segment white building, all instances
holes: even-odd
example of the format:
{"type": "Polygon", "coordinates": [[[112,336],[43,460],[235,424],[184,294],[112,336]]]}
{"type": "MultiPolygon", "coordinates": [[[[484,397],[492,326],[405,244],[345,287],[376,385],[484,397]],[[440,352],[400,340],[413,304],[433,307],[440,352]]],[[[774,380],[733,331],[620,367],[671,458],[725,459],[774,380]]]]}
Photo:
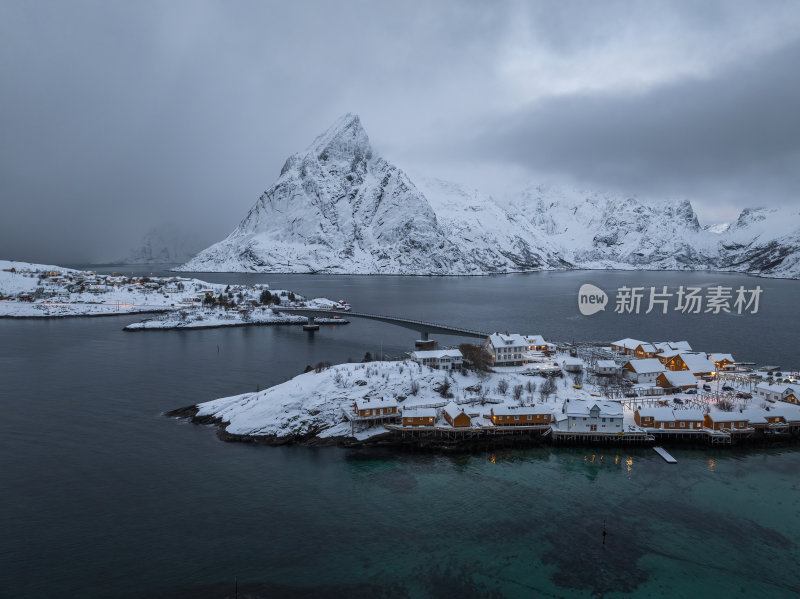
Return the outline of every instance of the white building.
{"type": "Polygon", "coordinates": [[[658,376],[666,370],[663,364],[656,358],[641,359],[631,360],[624,365],[622,372],[625,377],[639,384],[645,383],[655,383],[658,376]]]}
{"type": "Polygon", "coordinates": [[[444,349],[439,350],[415,351],[411,353],[411,359],[416,362],[435,369],[448,370],[461,369],[463,358],[461,351],[457,349],[444,349]]]}
{"type": "Polygon", "coordinates": [[[488,337],[484,344],[484,348],[489,352],[493,366],[513,366],[522,365],[525,361],[524,355],[529,349],[528,341],[522,335],[516,334],[507,334],[494,333],[488,337]]]}
{"type": "Polygon", "coordinates": [[[766,400],[783,401],[787,401],[791,403],[797,403],[797,399],[799,387],[783,384],[778,384],[760,383],[755,388],[755,393],[761,398],[766,400]]]}
{"type": "Polygon", "coordinates": [[[614,360],[598,360],[595,366],[595,370],[596,374],[606,376],[613,376],[619,374],[620,368],[614,360]]]}
{"type": "Polygon", "coordinates": [[[573,432],[619,433],[623,431],[623,409],[620,402],[579,399],[566,399],[561,411],[566,418],[566,423],[562,419],[560,426],[566,425],[566,431],[573,432]]]}
{"type": "Polygon", "coordinates": [[[544,339],[541,335],[526,335],[525,338],[528,344],[528,350],[533,351],[546,351],[552,347],[552,344],[548,343],[544,339]]]}

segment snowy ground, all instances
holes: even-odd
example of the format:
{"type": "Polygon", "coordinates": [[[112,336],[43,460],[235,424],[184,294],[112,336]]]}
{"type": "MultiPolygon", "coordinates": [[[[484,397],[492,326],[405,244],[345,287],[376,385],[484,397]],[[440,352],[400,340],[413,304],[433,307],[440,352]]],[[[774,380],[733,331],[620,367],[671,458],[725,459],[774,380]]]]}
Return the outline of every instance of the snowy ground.
{"type": "MultiPolygon", "coordinates": [[[[512,396],[514,387],[520,384],[523,389],[521,401],[530,404],[537,395],[524,390],[528,383],[542,383],[519,373],[491,374],[483,378],[472,372],[463,375],[459,372],[447,373],[407,361],[398,361],[336,365],[319,373],[310,372],[263,391],[223,398],[200,404],[197,416],[213,416],[229,423],[226,432],[237,435],[289,437],[313,434],[322,438],[331,437],[350,436],[350,425],[343,412],[352,410],[354,401],[367,398],[397,398],[402,408],[419,407],[442,407],[452,401],[461,404],[481,405],[481,413],[487,413],[493,404],[514,401],[512,396]],[[452,398],[444,397],[436,391],[446,377],[449,381],[452,398]],[[501,379],[506,381],[507,389],[504,394],[498,391],[497,384],[501,379]]],[[[359,432],[355,437],[362,439],[386,432],[382,426],[359,432]]],[[[437,425],[447,425],[441,418],[437,425]]]]}
{"type": "MultiPolygon", "coordinates": [[[[307,324],[307,318],[303,316],[274,312],[271,308],[261,307],[245,313],[208,308],[204,308],[174,311],[123,327],[127,331],[212,328],[222,327],[281,324],[307,324]]],[[[315,318],[315,323],[320,325],[333,324],[347,324],[350,322],[344,318],[337,319],[331,318],[315,318]]]]}
{"type": "MultiPolygon", "coordinates": [[[[167,318],[139,323],[141,329],[156,328],[180,328],[180,322],[189,323],[183,326],[243,326],[248,324],[247,316],[235,309],[227,310],[218,308],[212,316],[201,304],[206,295],[227,297],[232,303],[241,306],[257,301],[265,289],[288,305],[331,308],[335,303],[325,298],[308,300],[297,294],[294,302],[288,302],[289,290],[271,290],[267,285],[235,285],[215,284],[184,277],[159,278],[103,275],[56,266],[0,260],[0,317],[53,317],[113,315],[147,312],[173,312],[167,318]]],[[[253,324],[306,322],[305,317],[276,315],[270,310],[257,308],[251,312],[253,324]]]]}
{"type": "MultiPolygon", "coordinates": [[[[524,374],[526,367],[503,368],[498,372],[484,374],[440,371],[407,360],[402,361],[341,364],[322,371],[302,374],[266,390],[223,398],[198,404],[197,416],[217,418],[227,424],[225,430],[232,435],[278,438],[322,438],[351,437],[351,426],[344,413],[351,412],[355,401],[370,398],[397,399],[401,410],[416,407],[437,408],[436,427],[449,427],[440,409],[450,402],[472,407],[468,412],[479,413],[480,417],[473,420],[473,426],[492,426],[487,416],[492,406],[499,404],[544,406],[554,414],[560,413],[565,399],[605,400],[600,386],[586,382],[579,389],[574,386],[572,377],[555,378],[556,388],[552,395],[543,398],[540,390],[546,378],[524,374]],[[443,397],[439,391],[444,380],[449,381],[451,397],[443,397]]],[[[711,393],[703,392],[701,380],[698,393],[630,398],[623,400],[624,430],[635,428],[634,411],[639,406],[662,406],[676,409],[689,408],[713,412],[722,412],[716,401],[722,397],[732,400],[734,411],[743,410],[750,415],[763,409],[761,400],[735,398],[736,391],[752,391],[750,383],[727,381],[736,390],[727,393],[719,391],[715,382],[711,393]]],[[[355,432],[355,439],[362,440],[385,433],[386,429],[381,425],[355,432]]],[[[780,408],[800,417],[800,407],[781,403],[780,408]]]]}

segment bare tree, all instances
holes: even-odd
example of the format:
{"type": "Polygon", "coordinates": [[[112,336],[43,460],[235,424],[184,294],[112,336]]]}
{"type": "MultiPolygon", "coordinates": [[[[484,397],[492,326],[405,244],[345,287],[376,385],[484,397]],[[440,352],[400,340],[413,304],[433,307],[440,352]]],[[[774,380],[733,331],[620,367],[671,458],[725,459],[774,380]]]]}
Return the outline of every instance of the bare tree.
{"type": "Polygon", "coordinates": [[[505,379],[501,379],[498,383],[497,386],[497,390],[501,395],[505,395],[508,390],[508,383],[505,379]]]}
{"type": "Polygon", "coordinates": [[[554,377],[548,377],[542,384],[539,389],[540,396],[542,400],[546,402],[551,395],[556,392],[556,385],[554,377]]]}
{"type": "Polygon", "coordinates": [[[524,388],[523,385],[519,384],[514,386],[512,391],[512,395],[515,401],[519,402],[521,406],[522,404],[521,399],[524,388]]]}
{"type": "Polygon", "coordinates": [[[487,350],[481,346],[470,344],[462,344],[458,346],[464,358],[464,363],[478,372],[487,372],[490,370],[491,362],[491,356],[487,350]]]}

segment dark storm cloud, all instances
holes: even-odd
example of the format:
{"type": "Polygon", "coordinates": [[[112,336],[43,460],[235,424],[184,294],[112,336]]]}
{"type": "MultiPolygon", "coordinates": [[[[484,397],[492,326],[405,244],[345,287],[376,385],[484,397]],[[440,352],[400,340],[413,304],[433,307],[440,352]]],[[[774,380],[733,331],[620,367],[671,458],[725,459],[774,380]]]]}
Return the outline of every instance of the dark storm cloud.
{"type": "Polygon", "coordinates": [[[721,199],[759,193],[784,202],[797,182],[796,153],[796,78],[788,71],[800,30],[800,9],[793,2],[568,2],[296,2],[110,1],[0,1],[0,257],[55,263],[112,259],[126,254],[148,228],[167,222],[178,222],[200,247],[227,236],[262,191],[273,182],[288,154],[302,149],[343,112],[359,112],[377,151],[405,167],[425,166],[426,174],[459,175],[447,166],[461,161],[476,185],[488,184],[498,163],[518,165],[524,178],[550,171],[587,184],[632,187],[634,192],[678,192],[711,206],[721,199]]]}
{"type": "Polygon", "coordinates": [[[700,202],[711,196],[712,202],[734,203],[739,206],[797,202],[800,195],[800,79],[796,75],[800,57],[800,44],[796,43],[754,60],[746,59],[706,79],[693,78],[657,87],[643,93],[590,93],[548,98],[521,110],[495,118],[471,147],[483,150],[482,158],[503,157],[544,173],[562,173],[582,181],[655,195],[678,194],[700,202]]]}

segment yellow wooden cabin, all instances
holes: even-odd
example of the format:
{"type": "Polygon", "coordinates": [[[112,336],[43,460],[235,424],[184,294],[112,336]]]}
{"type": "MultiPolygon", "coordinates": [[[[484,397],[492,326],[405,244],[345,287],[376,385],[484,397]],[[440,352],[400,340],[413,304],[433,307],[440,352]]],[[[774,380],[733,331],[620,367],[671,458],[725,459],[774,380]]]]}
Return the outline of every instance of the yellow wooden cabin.
{"type": "Polygon", "coordinates": [[[550,423],[552,417],[551,410],[545,408],[533,406],[519,406],[498,405],[491,408],[490,415],[493,424],[497,426],[524,426],[545,425],[550,423]]]}
{"type": "Polygon", "coordinates": [[[463,409],[459,407],[455,404],[451,403],[443,409],[443,414],[446,421],[455,428],[460,428],[469,427],[471,424],[471,418],[465,413],[463,409]]]}
{"type": "Polygon", "coordinates": [[[396,400],[392,399],[375,399],[358,400],[354,402],[354,412],[359,418],[374,417],[388,415],[396,415],[398,412],[398,405],[396,400]]]}
{"type": "Polygon", "coordinates": [[[402,415],[402,426],[406,427],[425,426],[434,426],[436,417],[436,410],[433,408],[418,408],[414,409],[404,409],[402,415]]]}
{"type": "Polygon", "coordinates": [[[738,413],[715,412],[713,413],[708,413],[704,415],[705,423],[705,427],[713,430],[732,429],[746,429],[749,425],[748,420],[738,413]]]}

